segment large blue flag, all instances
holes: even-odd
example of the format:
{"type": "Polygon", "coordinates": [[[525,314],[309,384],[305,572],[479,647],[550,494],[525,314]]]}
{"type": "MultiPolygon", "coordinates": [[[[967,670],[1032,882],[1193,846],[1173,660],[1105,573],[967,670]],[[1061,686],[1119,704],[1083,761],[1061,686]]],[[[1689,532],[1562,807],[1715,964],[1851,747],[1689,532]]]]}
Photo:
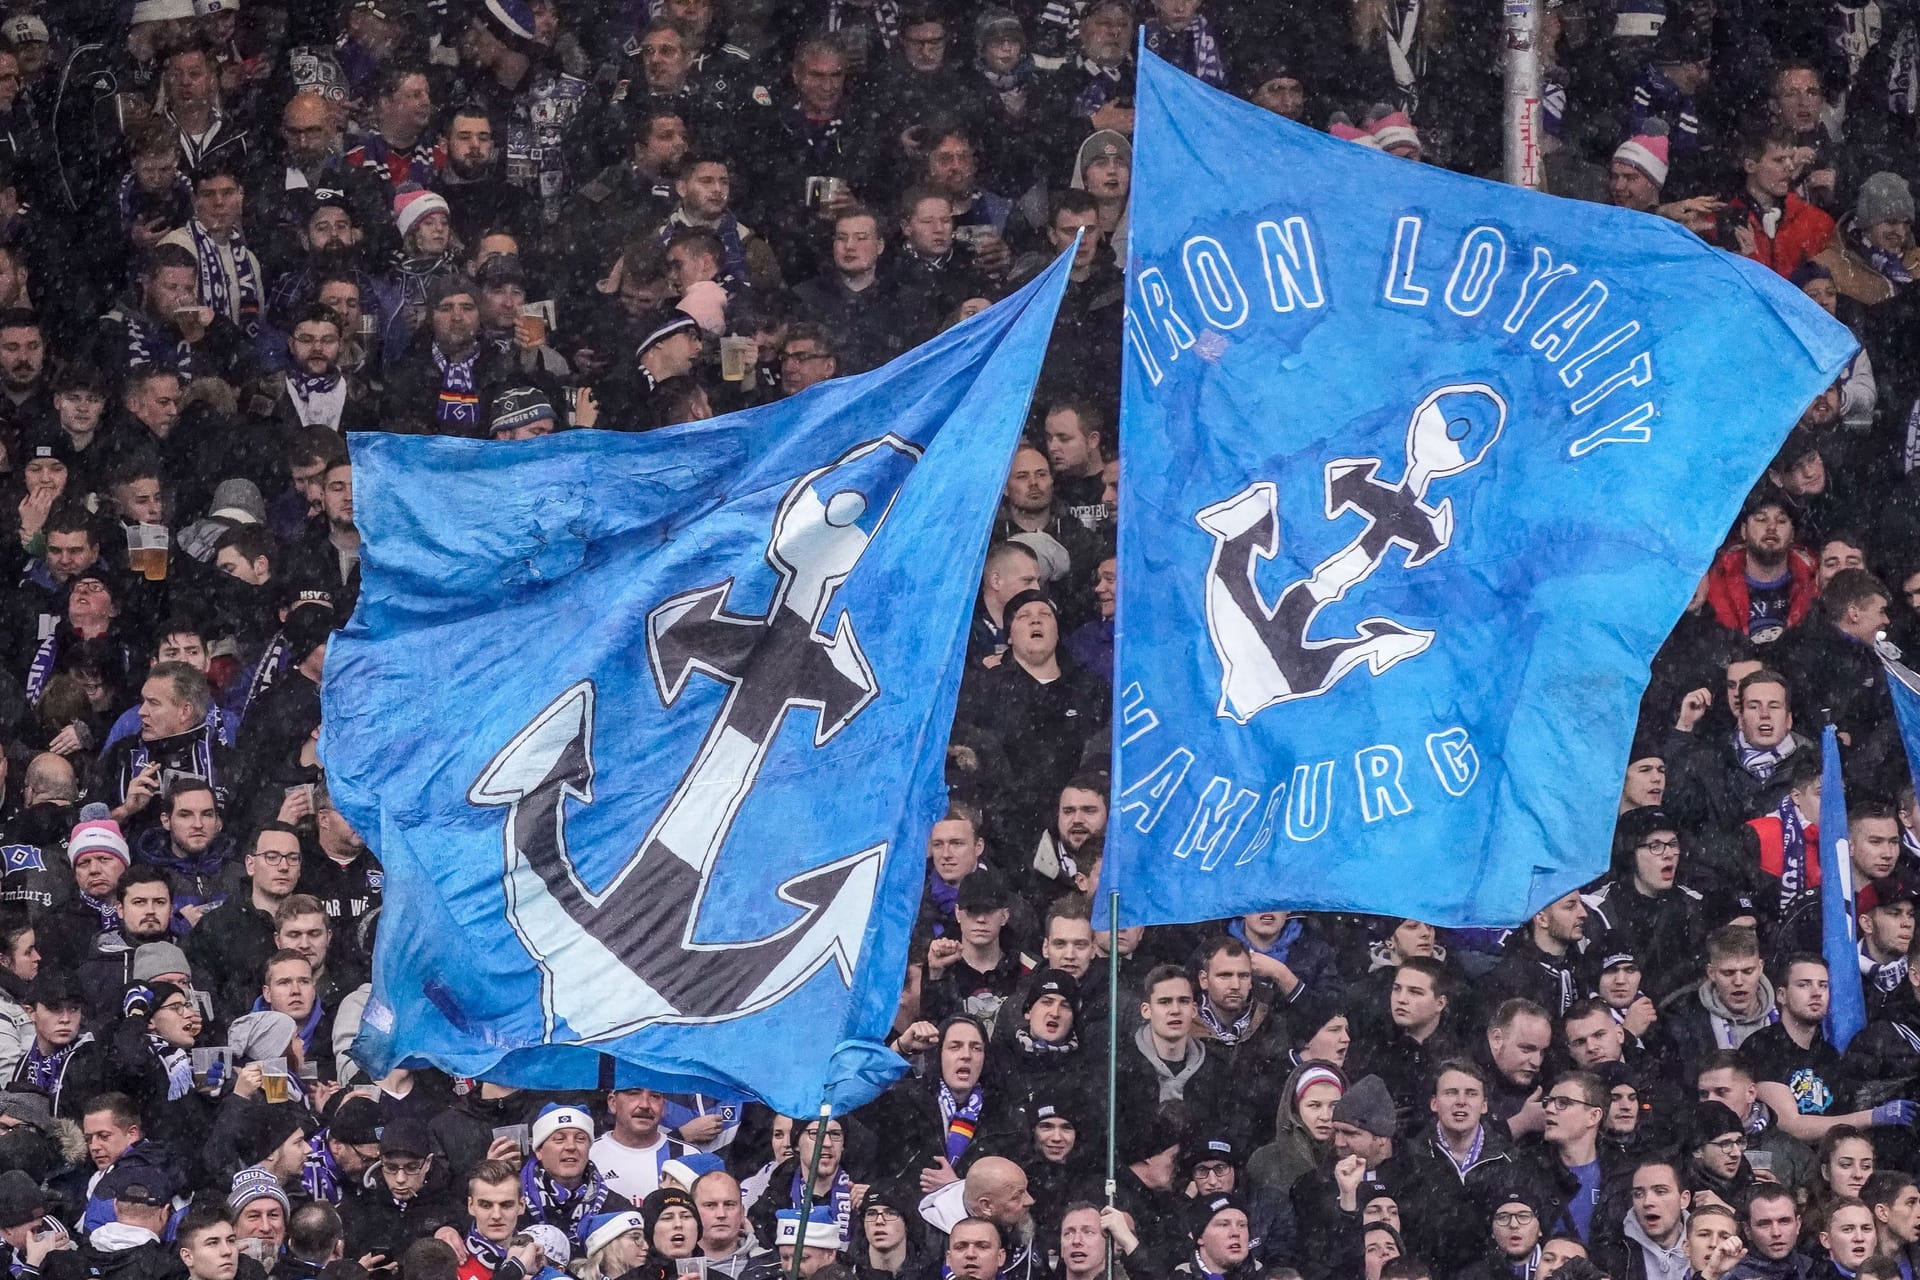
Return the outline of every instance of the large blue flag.
{"type": "Polygon", "coordinates": [[[924,835],[945,804],[944,753],[985,544],[1065,281],[1065,258],[1016,295],[876,372],[823,384],[774,406],[640,436],[578,431],[520,444],[356,435],[354,513],[365,538],[359,608],[327,657],[321,754],[337,804],[382,859],[387,875],[372,998],[355,1052],[375,1075],[406,1061],[530,1087],[594,1087],[603,1053],[617,1060],[616,1079],[673,1092],[756,1096],[787,1115],[813,1114],[825,1096],[842,1112],[875,1096],[904,1066],[882,1041],[894,1014],[924,872],[924,835]]]}
{"type": "Polygon", "coordinates": [[[1856,893],[1847,845],[1848,821],[1840,753],[1836,729],[1828,723],[1822,733],[1822,776],[1819,857],[1820,862],[1823,954],[1829,970],[1830,993],[1828,1010],[1824,1020],[1826,1037],[1841,1052],[1867,1022],[1852,904],[1856,893]]]}
{"type": "Polygon", "coordinates": [[[1269,907],[1379,911],[1450,925],[1509,924],[1603,870],[1646,664],[1688,601],[1749,488],[1805,405],[1835,378],[1855,347],[1847,332],[1772,272],[1709,247],[1672,221],[1519,191],[1423,166],[1312,131],[1210,89],[1143,51],[1138,79],[1123,407],[1115,780],[1103,881],[1120,889],[1125,922],[1191,921],[1269,907]]]}
{"type": "Polygon", "coordinates": [[[1920,710],[1920,676],[1900,661],[1884,659],[1889,672],[1889,688],[1903,745],[1908,761],[1908,774],[1910,778],[1920,778],[1920,710]]]}

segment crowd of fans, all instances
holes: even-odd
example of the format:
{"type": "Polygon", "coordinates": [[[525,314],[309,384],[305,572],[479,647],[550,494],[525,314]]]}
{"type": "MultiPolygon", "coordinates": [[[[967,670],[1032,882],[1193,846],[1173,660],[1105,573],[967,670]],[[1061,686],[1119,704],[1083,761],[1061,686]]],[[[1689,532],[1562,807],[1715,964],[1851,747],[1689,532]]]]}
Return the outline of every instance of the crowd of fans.
{"type": "Polygon", "coordinates": [[[1667,217],[1788,277],[1857,332],[1865,350],[1793,430],[1653,668],[1604,878],[1506,930],[1438,930],[1418,920],[1266,911],[1208,925],[1094,932],[1088,907],[1106,833],[1118,478],[1116,420],[1136,42],[1261,108],[1414,161],[1482,175],[1498,167],[1500,11],[1488,0],[782,0],[0,0],[0,572],[9,590],[0,647],[0,1256],[19,1280],[301,1280],[771,1279],[857,1280],[1419,1280],[1913,1280],[1920,1255],[1920,971],[1909,966],[1920,877],[1920,820],[1875,644],[1920,645],[1920,392],[1911,178],[1920,172],[1920,9],[1890,0],[1542,0],[1548,189],[1667,217]],[[948,760],[953,803],[937,823],[893,1042],[914,1068],[875,1103],[829,1122],[778,1117],[740,1099],[623,1090],[559,1097],[413,1070],[371,1079],[353,1057],[384,885],[379,859],[334,807],[315,755],[325,652],[359,585],[348,432],[376,429],[516,440],[583,426],[641,431],[775,400],[880,364],[1017,287],[1086,232],[985,565],[948,760]],[[1858,974],[1819,959],[1820,727],[1847,742],[1858,974]],[[1871,1021],[1842,1052],[1821,1030],[1832,980],[1863,984],[1871,1021]],[[1118,1035],[1113,1203],[1105,1190],[1108,1031],[1118,1035]]]}

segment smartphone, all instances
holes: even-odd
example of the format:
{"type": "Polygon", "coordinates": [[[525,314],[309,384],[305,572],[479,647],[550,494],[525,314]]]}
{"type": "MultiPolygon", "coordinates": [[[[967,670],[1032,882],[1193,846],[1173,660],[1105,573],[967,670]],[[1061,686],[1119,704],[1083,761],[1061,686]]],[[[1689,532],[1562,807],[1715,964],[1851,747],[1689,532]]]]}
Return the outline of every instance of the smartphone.
{"type": "Polygon", "coordinates": [[[1773,1163],[1771,1152],[1762,1150],[1749,1149],[1746,1153],[1746,1159],[1750,1167],[1757,1172],[1771,1172],[1773,1163]]]}
{"type": "Polygon", "coordinates": [[[519,1154],[524,1160],[530,1153],[530,1129],[526,1124],[496,1127],[492,1131],[493,1139],[508,1138],[514,1139],[519,1154]]]}

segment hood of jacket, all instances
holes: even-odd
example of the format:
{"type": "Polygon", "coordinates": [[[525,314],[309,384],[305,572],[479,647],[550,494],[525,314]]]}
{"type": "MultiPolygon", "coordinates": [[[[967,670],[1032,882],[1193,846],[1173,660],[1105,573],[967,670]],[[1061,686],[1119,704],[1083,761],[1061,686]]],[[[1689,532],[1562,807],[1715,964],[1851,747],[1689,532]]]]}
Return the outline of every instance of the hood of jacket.
{"type": "Polygon", "coordinates": [[[1758,979],[1757,997],[1753,1011],[1747,1015],[1736,1015],[1727,1010],[1712,982],[1702,981],[1698,988],[1699,1001],[1712,1016],[1722,1019],[1737,1027],[1755,1029],[1768,1024],[1775,1007],[1775,988],[1764,974],[1758,979]]]}

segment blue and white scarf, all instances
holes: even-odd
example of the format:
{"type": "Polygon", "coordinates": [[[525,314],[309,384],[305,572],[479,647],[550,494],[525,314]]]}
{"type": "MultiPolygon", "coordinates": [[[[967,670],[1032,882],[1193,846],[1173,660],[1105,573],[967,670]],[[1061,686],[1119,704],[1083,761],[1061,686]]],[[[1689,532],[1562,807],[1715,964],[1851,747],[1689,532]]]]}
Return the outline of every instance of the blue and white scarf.
{"type": "Polygon", "coordinates": [[[1144,39],[1147,48],[1197,78],[1218,88],[1225,88],[1226,73],[1217,42],[1205,17],[1197,15],[1188,26],[1178,31],[1169,29],[1155,19],[1144,23],[1144,39]]]}
{"type": "MultiPolygon", "coordinates": [[[[843,1169],[838,1169],[833,1176],[831,1188],[825,1197],[817,1197],[815,1202],[830,1205],[840,1229],[842,1240],[848,1238],[853,1196],[853,1183],[849,1174],[843,1169]]],[[[791,1181],[789,1191],[791,1205],[798,1206],[802,1198],[802,1173],[797,1169],[791,1181]]]]}
{"type": "Polygon", "coordinates": [[[83,1039],[79,1038],[49,1054],[42,1054],[37,1036],[23,1059],[22,1078],[52,1098],[57,1095],[64,1070],[71,1056],[83,1039]]]}
{"type": "Polygon", "coordinates": [[[1914,278],[1899,255],[1880,248],[1870,243],[1866,234],[1867,229],[1856,225],[1854,229],[1855,248],[1866,258],[1870,266],[1893,286],[1912,284],[1914,278]]]}
{"type": "Polygon", "coordinates": [[[602,1213],[610,1192],[601,1174],[590,1161],[586,1167],[585,1179],[577,1189],[569,1190],[556,1184],[537,1160],[529,1160],[521,1171],[521,1187],[523,1203],[531,1220],[561,1227],[578,1246],[584,1245],[585,1228],[591,1219],[602,1213]]]}
{"type": "Polygon", "coordinates": [[[341,1201],[340,1170],[328,1148],[328,1134],[322,1132],[309,1141],[301,1175],[301,1186],[311,1198],[337,1205],[341,1201]]]}
{"type": "Polygon", "coordinates": [[[83,891],[78,891],[77,895],[82,904],[94,911],[99,920],[101,933],[117,931],[121,928],[122,920],[117,908],[110,902],[95,898],[83,891]]]}
{"type": "Polygon", "coordinates": [[[149,1046],[165,1071],[168,1079],[167,1101],[175,1101],[185,1096],[194,1089],[191,1055],[186,1050],[167,1041],[152,1032],[147,1032],[147,1039],[149,1046]]]}
{"type": "Polygon", "coordinates": [[[1795,751],[1797,744],[1791,733],[1784,737],[1772,748],[1753,747],[1745,740],[1743,732],[1737,730],[1735,742],[1736,751],[1742,768],[1748,773],[1762,782],[1769,781],[1781,763],[1795,751]]]}
{"type": "Polygon", "coordinates": [[[1796,895],[1807,887],[1809,863],[1804,820],[1790,794],[1783,798],[1775,813],[1781,823],[1782,841],[1781,902],[1782,908],[1796,895]]]}
{"type": "Polygon", "coordinates": [[[1474,1138],[1469,1150],[1464,1158],[1456,1158],[1445,1142],[1436,1138],[1435,1143],[1453,1166],[1464,1183],[1465,1175],[1481,1160],[1485,1141],[1485,1126],[1484,1122],[1476,1127],[1474,1138]]]}
{"type": "Polygon", "coordinates": [[[217,240],[197,218],[189,221],[187,229],[195,250],[202,304],[241,327],[251,337],[257,335],[264,301],[264,290],[257,271],[257,263],[237,229],[230,231],[223,240],[217,240]],[[224,261],[226,256],[231,256],[234,270],[231,281],[224,261]],[[233,293],[237,284],[238,296],[233,293]]]}
{"type": "Polygon", "coordinates": [[[491,1271],[497,1271],[507,1256],[505,1247],[487,1240],[475,1227],[466,1233],[465,1242],[470,1256],[491,1271]]]}

